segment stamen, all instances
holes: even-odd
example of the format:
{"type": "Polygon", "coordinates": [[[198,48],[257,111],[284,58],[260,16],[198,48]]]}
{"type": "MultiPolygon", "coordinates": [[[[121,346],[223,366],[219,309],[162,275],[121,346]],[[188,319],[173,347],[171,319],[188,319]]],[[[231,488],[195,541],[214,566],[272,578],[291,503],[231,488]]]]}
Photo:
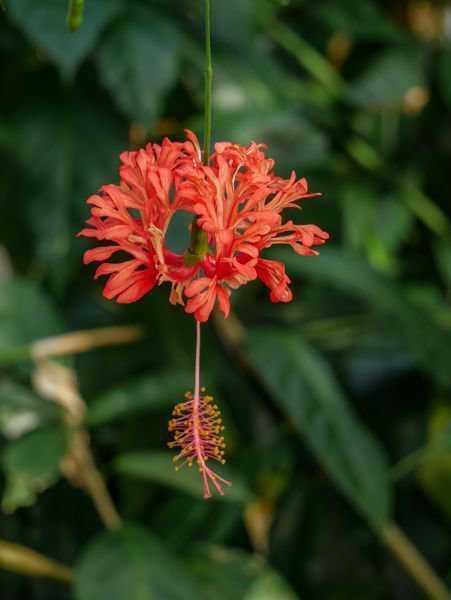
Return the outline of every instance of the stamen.
{"type": "Polygon", "coordinates": [[[190,467],[196,461],[203,480],[204,490],[204,498],[211,498],[210,481],[220,495],[224,495],[221,484],[230,486],[231,482],[224,479],[207,466],[208,459],[214,459],[224,464],[224,455],[225,443],[222,435],[223,427],[218,406],[213,404],[213,397],[206,395],[206,389],[200,387],[201,326],[200,322],[196,320],[195,368],[194,379],[194,393],[188,391],[185,395],[186,401],[176,405],[173,411],[173,417],[169,424],[169,431],[174,434],[174,440],[169,443],[169,447],[180,447],[180,452],[174,459],[174,463],[183,458],[182,463],[175,468],[181,468],[185,463],[190,467]]]}
{"type": "Polygon", "coordinates": [[[202,476],[204,485],[204,498],[211,498],[210,481],[220,495],[225,495],[220,484],[231,485],[231,483],[220,476],[207,466],[208,460],[212,459],[224,464],[225,462],[224,453],[226,445],[222,433],[224,429],[219,408],[214,402],[214,398],[206,393],[206,389],[202,388],[197,401],[192,392],[185,393],[186,401],[176,405],[172,414],[172,418],[169,423],[169,430],[173,435],[174,440],[168,443],[169,448],[180,448],[180,452],[173,458],[174,462],[181,461],[176,466],[176,470],[187,464],[189,468],[196,462],[202,476]]]}

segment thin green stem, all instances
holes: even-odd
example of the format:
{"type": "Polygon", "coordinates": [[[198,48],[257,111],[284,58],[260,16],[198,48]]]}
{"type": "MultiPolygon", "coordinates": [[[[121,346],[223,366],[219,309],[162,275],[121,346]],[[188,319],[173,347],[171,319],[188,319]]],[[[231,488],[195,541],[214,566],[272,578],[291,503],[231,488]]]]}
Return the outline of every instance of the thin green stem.
{"type": "MultiPolygon", "coordinates": [[[[204,83],[204,136],[203,159],[205,164],[208,165],[210,156],[212,121],[212,85],[213,73],[211,43],[211,0],[204,0],[205,56],[204,83]]],[[[186,265],[194,265],[205,257],[208,250],[208,234],[198,226],[196,217],[194,217],[191,226],[191,234],[190,245],[184,256],[184,261],[186,265]]]]}
{"type": "Polygon", "coordinates": [[[72,32],[77,31],[81,25],[83,21],[84,5],[84,0],[69,0],[68,11],[66,20],[68,29],[72,32]]]}
{"type": "Polygon", "coordinates": [[[205,46],[204,99],[204,161],[206,165],[208,163],[210,155],[212,120],[212,87],[213,71],[211,45],[211,0],[204,0],[205,4],[205,46]]]}
{"type": "Polygon", "coordinates": [[[436,439],[431,441],[425,446],[417,449],[401,459],[401,460],[392,467],[390,474],[393,481],[397,481],[410,472],[430,459],[432,459],[442,455],[447,450],[451,449],[451,442],[450,431],[446,430],[436,439]]]}

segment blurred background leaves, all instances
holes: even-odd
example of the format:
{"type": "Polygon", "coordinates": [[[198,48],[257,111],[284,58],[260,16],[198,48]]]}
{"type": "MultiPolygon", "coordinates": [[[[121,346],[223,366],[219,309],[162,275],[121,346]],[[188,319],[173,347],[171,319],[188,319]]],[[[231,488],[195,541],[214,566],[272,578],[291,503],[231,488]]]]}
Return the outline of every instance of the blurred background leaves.
{"type": "MultiPolygon", "coordinates": [[[[389,545],[405,543],[391,524],[396,520],[446,583],[451,584],[450,537],[451,238],[448,176],[451,145],[451,9],[447,2],[424,0],[321,0],[311,3],[300,0],[213,0],[214,100],[214,139],[266,142],[282,176],[296,169],[323,198],[306,201],[294,220],[319,223],[333,239],[318,259],[280,252],[292,280],[296,299],[289,305],[272,305],[261,286],[248,286],[234,295],[237,318],[204,328],[204,380],[223,410],[228,446],[227,476],[236,482],[226,499],[205,503],[199,496],[195,471],[174,472],[166,446],[168,414],[191,384],[193,328],[190,318],[167,304],[165,290],[157,290],[137,305],[123,307],[104,300],[80,258],[88,243],[74,238],[87,215],[84,199],[104,183],[117,182],[118,152],[169,136],[181,139],[185,126],[202,133],[203,70],[202,3],[191,0],[87,0],[82,27],[74,34],[66,30],[67,1],[7,0],[0,16],[1,81],[0,152],[2,158],[0,240],[0,482],[3,515],[0,519],[0,564],[5,565],[3,539],[27,546],[75,568],[75,592],[57,583],[0,572],[0,585],[5,598],[96,600],[182,598],[265,600],[366,598],[372,600],[424,598],[424,594],[379,542],[375,532],[389,545]],[[87,407],[84,422],[96,460],[126,525],[105,534],[90,502],[66,471],[76,428],[66,412],[36,391],[34,341],[67,332],[130,323],[140,325],[145,338],[127,346],[96,347],[69,360],[87,407]]],[[[183,247],[186,231],[174,227],[174,244],[183,247]]],[[[447,598],[432,584],[432,597],[447,598]]]]}

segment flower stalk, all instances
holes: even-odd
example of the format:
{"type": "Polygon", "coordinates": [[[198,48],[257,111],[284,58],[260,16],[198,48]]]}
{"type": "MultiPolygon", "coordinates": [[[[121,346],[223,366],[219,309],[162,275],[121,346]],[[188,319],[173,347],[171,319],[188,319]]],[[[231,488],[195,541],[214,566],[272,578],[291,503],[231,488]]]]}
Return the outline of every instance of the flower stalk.
{"type": "Polygon", "coordinates": [[[173,417],[169,423],[169,430],[175,438],[168,444],[171,449],[177,447],[181,450],[174,458],[174,462],[183,461],[176,466],[177,470],[186,464],[190,467],[196,464],[202,477],[204,493],[204,498],[208,500],[212,495],[210,485],[212,485],[220,495],[224,495],[223,485],[230,486],[231,482],[223,478],[213,471],[206,463],[210,460],[215,460],[222,464],[225,464],[224,455],[225,443],[222,435],[223,427],[219,409],[213,402],[213,397],[206,394],[205,388],[201,388],[200,379],[201,335],[201,322],[196,321],[195,371],[194,380],[194,394],[189,391],[186,395],[186,402],[177,404],[173,412],[173,417]]]}
{"type": "MultiPolygon", "coordinates": [[[[212,90],[213,70],[211,44],[211,0],[205,0],[204,11],[205,58],[204,79],[204,134],[203,161],[205,165],[208,165],[210,156],[212,125],[212,90]]],[[[197,225],[197,217],[194,217],[191,226],[191,234],[190,245],[184,256],[184,261],[187,266],[192,266],[204,259],[208,251],[208,234],[201,228],[197,225]]]]}
{"type": "Polygon", "coordinates": [[[204,144],[203,153],[204,163],[208,165],[210,154],[212,122],[212,89],[213,71],[211,45],[211,0],[205,0],[205,70],[204,75],[205,79],[204,84],[204,144]]]}

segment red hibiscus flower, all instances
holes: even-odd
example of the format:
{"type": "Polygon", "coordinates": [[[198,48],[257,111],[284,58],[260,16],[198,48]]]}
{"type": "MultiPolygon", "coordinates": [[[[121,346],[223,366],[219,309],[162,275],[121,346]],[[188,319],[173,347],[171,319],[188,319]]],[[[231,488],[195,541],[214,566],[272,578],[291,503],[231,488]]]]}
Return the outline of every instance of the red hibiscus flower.
{"type": "Polygon", "coordinates": [[[196,136],[187,130],[187,142],[175,142],[165,139],[162,144],[148,144],[145,149],[121,154],[120,185],[106,185],[87,200],[91,207],[91,215],[80,235],[95,238],[108,244],[87,251],[84,256],[84,263],[101,262],[94,277],[108,276],[103,295],[122,304],[137,301],[159,284],[171,283],[170,302],[184,305],[186,312],[194,314],[196,321],[207,321],[216,303],[225,316],[229,314],[231,290],[258,278],[269,288],[271,302],[289,302],[292,298],[289,279],[282,262],[261,258],[261,252],[275,244],[289,244],[296,253],[304,256],[317,254],[313,247],[324,243],[330,237],[316,225],[297,225],[290,221],[283,222],[283,209],[298,208],[301,200],[319,195],[308,193],[307,180],[297,179],[294,171],[288,180],[274,175],[274,160],[265,157],[262,145],[241,146],[227,142],[217,143],[208,165],[202,164],[200,148],[196,136]],[[166,236],[172,217],[179,210],[191,212],[204,239],[202,250],[188,250],[183,254],[176,254],[167,247],[166,236]],[[125,253],[126,259],[106,263],[113,255],[123,258],[125,253]]]}
{"type": "Polygon", "coordinates": [[[216,304],[226,317],[230,310],[230,297],[233,290],[258,278],[266,285],[272,302],[291,302],[290,280],[282,262],[261,257],[264,250],[274,245],[289,245],[300,256],[316,255],[315,246],[323,244],[330,236],[315,225],[299,225],[283,218],[283,209],[298,208],[301,200],[319,195],[309,193],[306,179],[297,179],[294,171],[288,180],[274,174],[274,160],[265,157],[263,145],[240,146],[226,142],[218,143],[207,165],[203,164],[198,139],[188,130],[186,142],[175,142],[165,139],[161,145],[149,144],[143,149],[121,154],[120,185],[106,185],[87,200],[91,207],[91,215],[80,235],[97,239],[106,244],[87,251],[84,256],[84,263],[100,262],[94,277],[108,276],[103,292],[105,297],[121,303],[135,302],[164,282],[171,283],[170,302],[184,306],[186,312],[194,315],[196,322],[195,393],[187,392],[186,400],[175,407],[169,427],[174,439],[168,445],[179,450],[174,459],[190,466],[196,463],[202,475],[205,499],[211,496],[210,483],[222,495],[222,486],[231,484],[207,465],[211,459],[223,463],[225,443],[222,434],[223,427],[218,408],[200,386],[200,323],[208,320],[216,304]],[[167,234],[171,221],[177,211],[187,211],[193,214],[190,245],[183,254],[175,254],[167,245],[167,234]]]}

